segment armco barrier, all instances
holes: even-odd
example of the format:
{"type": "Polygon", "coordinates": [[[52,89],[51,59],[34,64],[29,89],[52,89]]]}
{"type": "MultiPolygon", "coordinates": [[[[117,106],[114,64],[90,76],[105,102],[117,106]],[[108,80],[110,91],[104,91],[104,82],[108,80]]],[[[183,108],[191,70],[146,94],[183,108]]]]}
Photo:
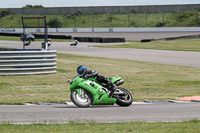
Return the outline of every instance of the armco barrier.
{"type": "Polygon", "coordinates": [[[43,74],[56,73],[56,51],[54,50],[45,51],[41,50],[18,50],[12,49],[9,51],[0,51],[0,75],[18,75],[37,74],[43,74]]]}

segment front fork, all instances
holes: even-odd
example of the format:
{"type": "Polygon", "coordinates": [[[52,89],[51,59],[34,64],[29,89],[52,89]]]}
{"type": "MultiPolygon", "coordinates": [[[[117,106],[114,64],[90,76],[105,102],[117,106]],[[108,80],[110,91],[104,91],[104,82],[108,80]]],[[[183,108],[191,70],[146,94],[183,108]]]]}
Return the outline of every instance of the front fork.
{"type": "Polygon", "coordinates": [[[85,97],[85,90],[83,89],[81,89],[81,95],[79,96],[84,97],[85,97]]]}
{"type": "Polygon", "coordinates": [[[77,92],[80,97],[85,97],[85,93],[84,89],[81,88],[79,89],[74,90],[77,92]]]}

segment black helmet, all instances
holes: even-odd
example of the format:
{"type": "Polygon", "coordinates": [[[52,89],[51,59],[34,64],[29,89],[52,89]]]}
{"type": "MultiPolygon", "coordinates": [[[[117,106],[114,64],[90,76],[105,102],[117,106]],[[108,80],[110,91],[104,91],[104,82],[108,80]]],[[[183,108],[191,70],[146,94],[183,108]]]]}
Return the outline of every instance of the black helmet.
{"type": "Polygon", "coordinates": [[[77,69],[77,73],[80,75],[85,75],[87,71],[87,69],[85,65],[80,65],[77,69]]]}

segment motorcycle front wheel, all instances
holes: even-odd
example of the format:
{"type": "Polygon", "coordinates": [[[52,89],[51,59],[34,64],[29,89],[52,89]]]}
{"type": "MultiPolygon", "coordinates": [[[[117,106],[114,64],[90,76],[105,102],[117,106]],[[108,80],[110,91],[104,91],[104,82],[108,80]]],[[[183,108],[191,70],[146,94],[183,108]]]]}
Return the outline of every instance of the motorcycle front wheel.
{"type": "Polygon", "coordinates": [[[87,92],[83,90],[82,91],[82,92],[80,96],[79,95],[77,91],[72,91],[70,97],[73,103],[77,106],[83,108],[89,107],[91,105],[92,101],[91,95],[87,92]]]}
{"type": "Polygon", "coordinates": [[[118,87],[119,90],[123,92],[123,94],[119,94],[116,98],[117,98],[116,104],[120,106],[130,106],[132,104],[133,100],[131,93],[127,90],[123,88],[118,87]]]}

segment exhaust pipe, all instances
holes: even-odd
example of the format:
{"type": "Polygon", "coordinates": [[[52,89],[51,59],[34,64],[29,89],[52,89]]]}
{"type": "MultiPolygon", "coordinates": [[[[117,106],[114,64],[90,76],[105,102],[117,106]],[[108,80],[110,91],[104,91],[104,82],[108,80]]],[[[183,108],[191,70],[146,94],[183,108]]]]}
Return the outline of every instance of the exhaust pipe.
{"type": "Polygon", "coordinates": [[[124,80],[120,80],[114,83],[116,84],[114,85],[118,86],[122,85],[124,82],[124,80]]]}

